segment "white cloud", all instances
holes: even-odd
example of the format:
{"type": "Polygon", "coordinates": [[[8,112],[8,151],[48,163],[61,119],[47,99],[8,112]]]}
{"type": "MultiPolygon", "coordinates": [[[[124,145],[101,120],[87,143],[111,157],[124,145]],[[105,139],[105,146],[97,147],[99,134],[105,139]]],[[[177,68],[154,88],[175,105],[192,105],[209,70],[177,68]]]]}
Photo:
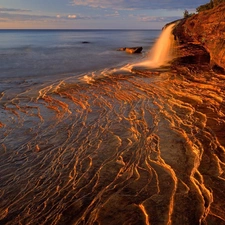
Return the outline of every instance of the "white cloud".
{"type": "Polygon", "coordinates": [[[70,19],[74,19],[78,17],[75,15],[68,15],[69,20],[70,19]]]}

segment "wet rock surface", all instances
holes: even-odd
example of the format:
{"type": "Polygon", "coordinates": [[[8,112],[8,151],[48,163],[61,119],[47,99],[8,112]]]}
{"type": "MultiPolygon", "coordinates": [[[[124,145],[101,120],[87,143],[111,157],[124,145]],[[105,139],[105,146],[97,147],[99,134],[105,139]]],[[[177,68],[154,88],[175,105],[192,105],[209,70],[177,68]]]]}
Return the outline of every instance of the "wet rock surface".
{"type": "Polygon", "coordinates": [[[224,210],[225,206],[225,139],[224,135],[225,125],[225,90],[224,85],[225,75],[213,72],[209,65],[187,64],[172,64],[171,69],[142,71],[137,69],[128,74],[113,74],[97,79],[93,79],[91,83],[74,82],[73,78],[52,91],[37,97],[37,101],[31,101],[27,98],[17,97],[13,103],[6,101],[1,112],[1,120],[4,125],[1,129],[1,139],[5,141],[0,145],[1,179],[0,223],[9,225],[26,224],[54,224],[58,225],[71,224],[79,225],[84,224],[114,225],[123,224],[139,225],[146,224],[159,225],[225,224],[224,210]]]}

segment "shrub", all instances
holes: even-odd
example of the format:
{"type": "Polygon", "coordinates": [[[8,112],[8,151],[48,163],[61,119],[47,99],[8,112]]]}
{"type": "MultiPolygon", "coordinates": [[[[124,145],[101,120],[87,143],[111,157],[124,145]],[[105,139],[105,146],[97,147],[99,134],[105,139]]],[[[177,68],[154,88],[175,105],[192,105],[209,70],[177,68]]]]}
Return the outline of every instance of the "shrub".
{"type": "Polygon", "coordinates": [[[188,10],[185,10],[183,14],[185,19],[186,18],[187,18],[189,14],[188,10]]]}
{"type": "Polygon", "coordinates": [[[202,5],[201,5],[198,7],[196,9],[197,12],[201,12],[207,10],[212,9],[214,4],[213,5],[213,1],[211,0],[210,3],[209,3],[202,5]]]}
{"type": "Polygon", "coordinates": [[[193,13],[189,13],[188,10],[185,10],[183,14],[185,19],[186,18],[187,18],[195,14],[193,13]]]}
{"type": "Polygon", "coordinates": [[[210,0],[210,2],[206,4],[202,5],[201,5],[195,9],[197,10],[195,11],[199,12],[211,9],[224,2],[225,2],[225,0],[210,0]]]}

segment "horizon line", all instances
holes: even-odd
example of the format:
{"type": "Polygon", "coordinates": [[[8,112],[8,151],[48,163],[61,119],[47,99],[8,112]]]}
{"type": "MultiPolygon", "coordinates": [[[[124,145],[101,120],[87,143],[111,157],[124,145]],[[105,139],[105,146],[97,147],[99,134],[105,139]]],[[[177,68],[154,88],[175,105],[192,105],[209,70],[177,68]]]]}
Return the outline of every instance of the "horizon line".
{"type": "Polygon", "coordinates": [[[0,32],[2,30],[54,30],[52,31],[57,30],[63,30],[61,31],[66,30],[160,30],[163,28],[142,28],[144,29],[136,28],[130,28],[132,29],[126,28],[127,29],[119,28],[0,28],[0,32]]]}

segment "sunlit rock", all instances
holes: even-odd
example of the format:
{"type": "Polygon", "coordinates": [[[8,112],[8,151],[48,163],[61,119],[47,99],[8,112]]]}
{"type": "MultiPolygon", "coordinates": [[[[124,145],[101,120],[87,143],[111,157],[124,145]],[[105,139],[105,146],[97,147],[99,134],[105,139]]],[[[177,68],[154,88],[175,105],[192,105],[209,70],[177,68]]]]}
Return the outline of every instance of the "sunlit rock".
{"type": "Polygon", "coordinates": [[[218,6],[210,10],[204,11],[197,14],[181,21],[176,27],[174,31],[175,38],[180,42],[178,43],[184,44],[191,43],[200,45],[204,47],[206,51],[210,54],[210,63],[213,65],[217,65],[220,67],[225,68],[225,3],[223,3],[218,6]]]}
{"type": "Polygon", "coordinates": [[[137,53],[141,53],[143,48],[141,47],[122,47],[124,48],[119,48],[118,51],[126,51],[128,53],[132,54],[137,53]]]}

